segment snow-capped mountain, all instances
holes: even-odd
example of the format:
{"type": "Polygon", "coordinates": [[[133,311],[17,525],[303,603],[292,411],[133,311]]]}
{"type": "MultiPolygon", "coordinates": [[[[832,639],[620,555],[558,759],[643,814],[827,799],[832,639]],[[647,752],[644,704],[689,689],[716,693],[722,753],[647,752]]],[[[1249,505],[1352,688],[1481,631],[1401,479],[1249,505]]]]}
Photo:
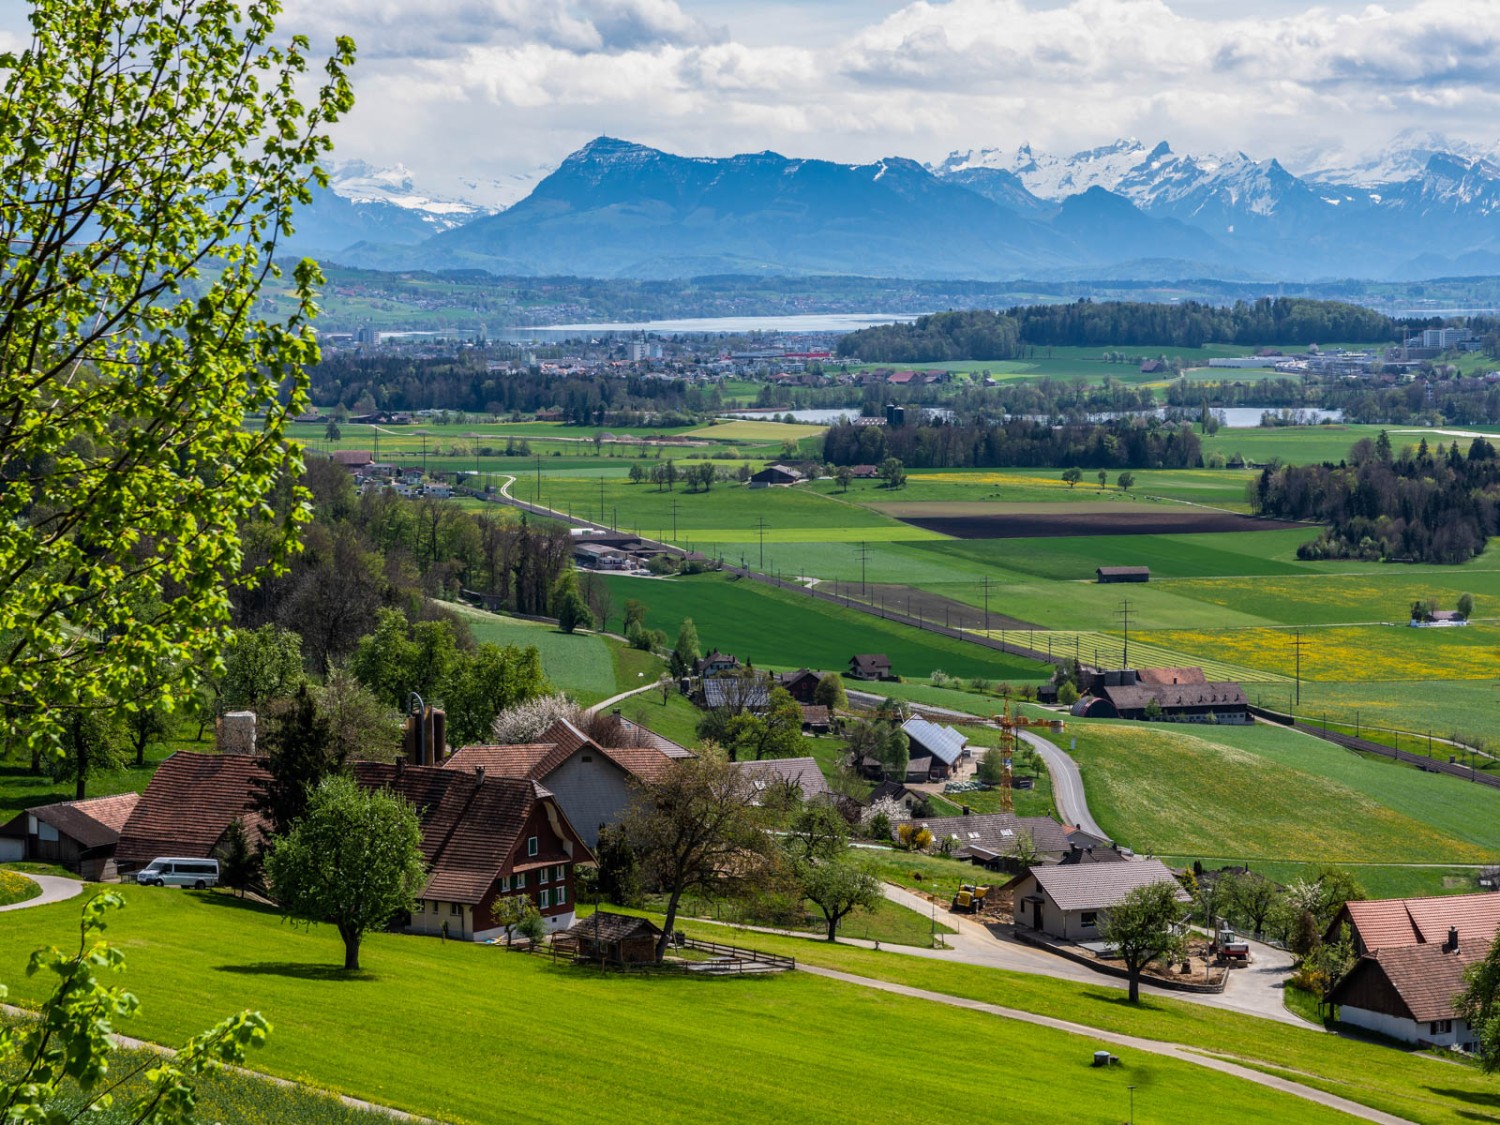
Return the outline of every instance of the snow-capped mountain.
{"type": "Polygon", "coordinates": [[[364,161],[352,160],[334,164],[329,170],[329,188],[333,193],[354,204],[385,204],[420,214],[437,230],[450,229],[480,214],[492,213],[497,208],[480,205],[465,199],[446,198],[416,189],[411,173],[400,163],[386,168],[378,168],[364,161]]]}
{"type": "Polygon", "coordinates": [[[1289,157],[1287,162],[1303,179],[1322,183],[1372,188],[1388,184],[1404,182],[1421,176],[1434,155],[1456,156],[1471,162],[1479,158],[1500,163],[1500,142],[1487,146],[1455,138],[1431,130],[1407,129],[1396,135],[1385,148],[1373,154],[1352,152],[1340,147],[1304,150],[1289,157]]]}

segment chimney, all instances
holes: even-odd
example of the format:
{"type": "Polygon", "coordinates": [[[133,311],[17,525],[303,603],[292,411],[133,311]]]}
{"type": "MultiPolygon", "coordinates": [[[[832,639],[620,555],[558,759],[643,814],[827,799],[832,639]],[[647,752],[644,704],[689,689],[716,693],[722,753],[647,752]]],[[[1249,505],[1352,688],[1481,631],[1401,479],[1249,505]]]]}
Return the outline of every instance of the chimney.
{"type": "Polygon", "coordinates": [[[474,773],[476,786],[483,785],[485,777],[485,767],[482,765],[476,765],[474,773]]]}
{"type": "Polygon", "coordinates": [[[1450,926],[1447,939],[1443,946],[1444,952],[1457,953],[1459,950],[1459,934],[1456,926],[1450,926]]]}

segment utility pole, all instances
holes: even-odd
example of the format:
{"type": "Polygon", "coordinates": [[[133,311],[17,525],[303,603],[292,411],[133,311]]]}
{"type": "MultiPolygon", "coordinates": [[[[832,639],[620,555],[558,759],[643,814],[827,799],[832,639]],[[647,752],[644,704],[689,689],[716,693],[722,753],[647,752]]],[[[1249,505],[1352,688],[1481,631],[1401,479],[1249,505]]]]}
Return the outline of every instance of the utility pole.
{"type": "Polygon", "coordinates": [[[599,524],[604,525],[606,521],[605,518],[606,511],[605,506],[605,477],[601,474],[599,480],[600,490],[599,524]]]}
{"type": "Polygon", "coordinates": [[[678,536],[678,524],[677,519],[679,502],[675,497],[672,501],[673,531],[673,540],[675,541],[678,536]]]}
{"type": "Polygon", "coordinates": [[[982,578],[982,587],[984,602],[984,630],[988,634],[990,627],[988,603],[990,592],[994,584],[989,576],[987,575],[982,578]]]}
{"type": "Polygon", "coordinates": [[[1294,649],[1295,657],[1295,704],[1300,706],[1300,670],[1301,650],[1307,642],[1302,639],[1302,630],[1298,628],[1291,643],[1294,649]]]}
{"type": "Polygon", "coordinates": [[[423,476],[426,477],[427,473],[427,439],[428,435],[424,430],[420,435],[422,439],[422,458],[423,476]]]}
{"type": "Polygon", "coordinates": [[[540,507],[541,472],[540,474],[541,464],[541,456],[538,452],[536,459],[535,503],[540,507]]]}
{"type": "Polygon", "coordinates": [[[760,563],[760,568],[764,569],[764,534],[766,527],[766,521],[764,516],[757,516],[757,528],[759,541],[760,563]]]}
{"type": "Polygon", "coordinates": [[[1122,669],[1129,667],[1128,651],[1129,627],[1132,612],[1127,598],[1122,598],[1122,608],[1116,611],[1116,615],[1122,617],[1124,635],[1122,661],[1122,669]]]}
{"type": "Polygon", "coordinates": [[[868,547],[866,541],[861,541],[857,550],[857,555],[861,563],[861,589],[862,597],[867,596],[866,591],[866,566],[869,553],[868,547]]]}

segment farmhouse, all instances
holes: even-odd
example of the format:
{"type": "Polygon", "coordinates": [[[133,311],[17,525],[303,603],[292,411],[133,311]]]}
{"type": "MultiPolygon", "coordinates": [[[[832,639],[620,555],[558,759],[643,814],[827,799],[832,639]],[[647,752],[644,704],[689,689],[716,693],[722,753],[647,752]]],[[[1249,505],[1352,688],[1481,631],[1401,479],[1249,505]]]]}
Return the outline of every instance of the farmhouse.
{"type": "Polygon", "coordinates": [[[857,654],[850,658],[849,674],[852,678],[862,680],[883,680],[892,678],[892,668],[888,657],[882,653],[875,654],[857,654]]]}
{"type": "Polygon", "coordinates": [[[529,896],[550,932],[566,928],[574,922],[574,872],[577,865],[594,865],[594,857],[551,793],[533,780],[487,777],[484,772],[408,766],[398,763],[356,762],[355,779],[362,787],[394,790],[418,809],[422,824],[422,855],[430,876],[408,926],[410,931],[478,941],[504,936],[505,929],[496,918],[497,900],[518,895],[529,896]]]}
{"type": "Polygon", "coordinates": [[[804,802],[828,796],[830,792],[823,774],[815,759],[808,757],[733,762],[736,770],[747,778],[750,786],[752,803],[761,804],[761,796],[779,786],[798,789],[804,802]]]}
{"type": "Polygon", "coordinates": [[[737,672],[742,668],[738,657],[715,650],[696,661],[693,667],[693,674],[705,678],[737,672]]]}
{"type": "Polygon", "coordinates": [[[994,813],[927,819],[918,822],[932,832],[934,841],[952,840],[951,856],[998,869],[1014,858],[1019,847],[1029,840],[1036,854],[1029,861],[1034,864],[1051,864],[1059,862],[1071,848],[1065,827],[1049,817],[1019,817],[1012,813],[994,813]]]}
{"type": "Polygon", "coordinates": [[[972,758],[966,737],[951,727],[939,725],[920,718],[912,718],[903,723],[901,728],[910,742],[909,776],[911,772],[911,764],[920,759],[930,759],[927,776],[933,779],[943,779],[951,777],[957,772],[962,762],[972,758]]]}
{"type": "Polygon", "coordinates": [[[1096,582],[1103,583],[1148,582],[1150,577],[1149,567],[1143,566],[1104,566],[1096,568],[1096,582]]]}
{"type": "Polygon", "coordinates": [[[1187,904],[1191,898],[1179,885],[1169,869],[1157,859],[1134,862],[1062,865],[1032,868],[1007,884],[1013,895],[1015,925],[1077,942],[1098,939],[1100,917],[1136,888],[1166,882],[1175,887],[1177,900],[1187,904]]]}
{"type": "Polygon", "coordinates": [[[1383,948],[1362,957],[1336,985],[1330,997],[1343,1022],[1413,1044],[1474,1049],[1475,1032],[1454,1013],[1453,1002],[1465,987],[1465,970],[1483,957],[1486,947],[1478,943],[1464,944],[1456,928],[1442,944],[1399,945],[1383,948]]]}
{"type": "Polygon", "coordinates": [[[1151,674],[1125,669],[1096,673],[1089,684],[1087,693],[1072,706],[1072,713],[1079,717],[1143,720],[1153,717],[1200,722],[1249,723],[1248,701],[1239,683],[1206,681],[1200,669],[1152,670],[1151,674]],[[1158,682],[1170,678],[1172,682],[1158,682]]]}
{"type": "Polygon", "coordinates": [[[445,762],[441,768],[494,777],[539,781],[552,793],[588,847],[596,845],[601,827],[618,822],[633,795],[632,783],[656,781],[670,769],[673,760],[654,747],[621,749],[601,747],[566,719],[560,719],[539,736],[537,744],[508,746],[478,745],[462,747],[445,762]]]}
{"type": "Polygon", "coordinates": [[[820,734],[827,734],[833,726],[833,717],[829,708],[823,705],[801,704],[799,708],[801,713],[801,726],[804,731],[820,734]]]}
{"type": "Polygon", "coordinates": [[[138,802],[139,794],[129,793],[72,802],[61,802],[28,809],[0,827],[0,859],[54,863],[65,867],[90,881],[107,881],[116,876],[114,858],[122,829],[138,802]]]}
{"type": "Polygon", "coordinates": [[[798,703],[808,705],[813,704],[820,681],[818,674],[805,667],[793,672],[778,673],[775,677],[776,683],[787,691],[798,703]]]}
{"type": "Polygon", "coordinates": [[[771,686],[767,677],[752,673],[740,675],[706,678],[701,681],[701,692],[702,706],[711,710],[727,708],[735,713],[746,711],[758,712],[766,710],[769,705],[771,686]]]}

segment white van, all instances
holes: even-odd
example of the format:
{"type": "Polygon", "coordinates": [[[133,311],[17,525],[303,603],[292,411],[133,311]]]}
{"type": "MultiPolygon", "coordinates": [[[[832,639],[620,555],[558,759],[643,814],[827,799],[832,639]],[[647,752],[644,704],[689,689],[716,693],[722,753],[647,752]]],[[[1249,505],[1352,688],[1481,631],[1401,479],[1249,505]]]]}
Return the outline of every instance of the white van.
{"type": "Polygon", "coordinates": [[[136,883],[143,885],[192,887],[201,890],[215,886],[219,879],[219,865],[217,860],[212,858],[186,858],[166,857],[153,859],[150,863],[135,874],[136,883]]]}

